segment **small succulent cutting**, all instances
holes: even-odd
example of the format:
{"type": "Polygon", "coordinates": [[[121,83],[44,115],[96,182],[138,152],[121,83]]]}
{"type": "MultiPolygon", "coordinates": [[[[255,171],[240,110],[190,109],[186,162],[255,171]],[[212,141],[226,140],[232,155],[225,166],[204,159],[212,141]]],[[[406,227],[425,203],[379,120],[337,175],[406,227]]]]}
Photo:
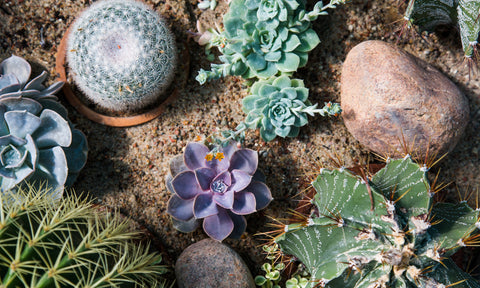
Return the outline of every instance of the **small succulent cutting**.
{"type": "Polygon", "coordinates": [[[258,160],[258,153],[252,150],[243,148],[238,148],[236,142],[230,142],[223,146],[215,146],[210,148],[203,144],[195,142],[191,142],[186,146],[184,154],[173,158],[170,163],[170,173],[167,178],[167,188],[173,194],[168,203],[167,211],[172,217],[175,228],[183,232],[192,232],[197,228],[201,219],[203,219],[203,228],[207,235],[216,240],[221,241],[228,237],[239,238],[246,229],[246,220],[244,216],[253,213],[266,207],[272,199],[270,190],[264,183],[263,175],[257,170],[258,160]]]}
{"type": "Polygon", "coordinates": [[[303,81],[299,79],[291,79],[286,76],[281,76],[276,78],[271,78],[267,80],[260,80],[254,83],[250,91],[250,95],[243,99],[243,110],[247,115],[245,121],[246,128],[255,129],[260,128],[260,136],[266,141],[272,141],[276,136],[285,137],[296,137],[299,133],[300,128],[308,123],[307,114],[311,116],[317,113],[323,116],[337,116],[341,111],[339,104],[335,103],[326,103],[322,109],[317,109],[317,104],[313,105],[308,101],[308,89],[304,87],[303,81]]]}
{"type": "Polygon", "coordinates": [[[114,0],[112,1],[99,1],[88,8],[77,18],[72,27],[68,38],[67,59],[75,82],[88,98],[99,106],[117,111],[134,111],[145,107],[154,102],[166,91],[173,79],[177,63],[177,51],[172,33],[163,19],[154,11],[142,2],[131,0],[114,0]]]}
{"type": "Polygon", "coordinates": [[[167,272],[167,268],[159,264],[162,258],[160,254],[150,253],[147,246],[134,242],[140,238],[139,233],[129,231],[129,220],[121,220],[119,215],[100,211],[90,203],[70,195],[59,199],[44,186],[38,190],[26,185],[14,193],[0,194],[0,287],[28,287],[45,288],[68,287],[165,287],[162,275],[167,272]]]}
{"type": "Polygon", "coordinates": [[[85,164],[87,157],[87,143],[84,134],[78,130],[73,128],[67,117],[67,110],[59,103],[54,95],[62,86],[63,82],[58,82],[47,88],[42,85],[47,76],[45,71],[40,75],[27,83],[30,76],[31,68],[27,61],[17,56],[13,56],[0,63],[0,189],[2,193],[13,188],[27,180],[36,183],[47,182],[52,192],[59,196],[63,193],[64,185],[72,185],[78,174],[85,164]]]}
{"type": "Polygon", "coordinates": [[[406,19],[409,28],[412,24],[418,26],[423,30],[432,31],[439,25],[458,25],[465,57],[469,59],[475,56],[478,44],[478,39],[480,31],[480,2],[476,0],[453,0],[449,1],[441,0],[410,0],[407,7],[404,18],[406,19]]]}
{"type": "Polygon", "coordinates": [[[324,7],[321,1],[314,6],[314,10],[307,13],[304,0],[234,0],[229,3],[229,11],[223,16],[224,32],[215,32],[211,29],[205,33],[212,37],[203,37],[202,42],[206,43],[205,39],[209,39],[210,47],[216,46],[222,54],[219,58],[223,64],[211,64],[211,72],[201,69],[196,79],[202,84],[209,80],[229,75],[240,76],[246,79],[254,78],[265,79],[283,73],[291,74],[301,67],[306,65],[308,58],[308,52],[315,48],[320,41],[316,33],[311,27],[311,21],[315,20],[319,15],[324,15],[327,8],[333,8],[344,1],[340,0],[332,1],[324,7]]]}
{"type": "Polygon", "coordinates": [[[461,247],[478,244],[480,221],[480,211],[471,209],[465,202],[457,203],[433,203],[432,197],[438,189],[429,185],[426,175],[427,166],[414,163],[408,155],[402,159],[387,159],[386,166],[373,175],[360,176],[344,168],[333,170],[322,169],[319,175],[312,184],[317,193],[311,200],[312,208],[310,214],[298,217],[296,222],[288,225],[279,224],[278,236],[272,238],[284,253],[293,255],[305,265],[312,277],[308,287],[438,287],[480,287],[480,284],[469,275],[457,267],[449,257],[461,247]]]}

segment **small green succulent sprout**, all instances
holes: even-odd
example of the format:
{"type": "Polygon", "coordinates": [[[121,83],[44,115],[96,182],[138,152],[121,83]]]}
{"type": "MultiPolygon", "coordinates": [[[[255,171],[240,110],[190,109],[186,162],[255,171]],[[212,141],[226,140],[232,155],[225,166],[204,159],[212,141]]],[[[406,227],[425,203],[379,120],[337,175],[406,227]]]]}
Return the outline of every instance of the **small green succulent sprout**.
{"type": "Polygon", "coordinates": [[[255,276],[255,284],[263,288],[278,288],[282,287],[279,284],[281,280],[281,273],[285,268],[285,263],[275,263],[277,256],[279,250],[278,245],[274,244],[272,245],[266,245],[262,246],[262,250],[267,254],[266,258],[271,261],[268,263],[264,263],[261,268],[265,272],[265,276],[259,275],[255,276]]]}
{"type": "Polygon", "coordinates": [[[198,8],[203,10],[204,9],[208,9],[214,10],[216,8],[217,4],[217,0],[199,0],[199,2],[197,6],[198,8]]]}
{"type": "Polygon", "coordinates": [[[288,288],[306,288],[309,283],[309,279],[301,276],[297,274],[293,277],[289,279],[285,282],[285,287],[288,288]]]}
{"type": "Polygon", "coordinates": [[[272,141],[276,136],[285,137],[296,137],[299,133],[300,128],[308,123],[307,115],[313,115],[317,113],[323,116],[329,116],[338,115],[341,111],[340,106],[336,103],[328,103],[321,109],[317,109],[317,104],[313,105],[308,101],[308,90],[304,85],[303,81],[299,79],[292,79],[284,75],[279,77],[275,77],[265,80],[259,80],[253,84],[249,95],[243,99],[243,110],[247,115],[245,119],[245,124],[248,128],[253,129],[260,128],[260,136],[266,141],[272,141]]]}
{"type": "Polygon", "coordinates": [[[177,52],[174,39],[167,24],[158,14],[145,4],[139,1],[129,0],[113,0],[111,1],[100,1],[95,3],[87,9],[75,20],[68,38],[67,58],[73,80],[87,98],[99,106],[116,111],[135,111],[146,107],[163,97],[173,79],[177,63],[177,52]]]}
{"type": "Polygon", "coordinates": [[[433,196],[438,189],[429,185],[427,176],[428,167],[424,164],[415,163],[408,155],[401,159],[388,159],[385,167],[373,175],[358,175],[344,168],[332,170],[321,169],[320,174],[311,184],[317,192],[311,200],[312,208],[309,215],[296,222],[279,228],[278,235],[273,240],[285,254],[293,255],[305,265],[312,277],[306,287],[343,287],[347,288],[360,287],[421,287],[434,288],[458,287],[479,288],[480,284],[467,273],[461,270],[449,257],[461,247],[478,244],[480,221],[480,210],[474,210],[465,203],[434,203],[433,196]]]}
{"type": "Polygon", "coordinates": [[[439,25],[453,25],[458,26],[460,33],[461,41],[466,59],[471,59],[475,56],[477,48],[480,29],[480,1],[474,0],[453,0],[449,1],[439,0],[410,0],[405,13],[406,24],[409,28],[413,25],[417,25],[421,30],[432,31],[439,25]]]}
{"type": "Polygon", "coordinates": [[[334,1],[324,7],[321,1],[316,4],[313,10],[307,13],[304,0],[232,0],[229,5],[229,11],[222,17],[225,30],[221,33],[225,41],[219,45],[210,45],[217,47],[222,54],[219,58],[223,64],[212,64],[210,71],[201,70],[196,78],[202,85],[205,81],[229,75],[240,76],[246,79],[254,78],[265,79],[281,74],[291,74],[301,67],[306,65],[308,58],[308,52],[315,48],[320,41],[316,33],[311,27],[311,22],[321,15],[326,14],[325,9],[334,8],[336,4],[342,3],[345,1],[334,1]]]}

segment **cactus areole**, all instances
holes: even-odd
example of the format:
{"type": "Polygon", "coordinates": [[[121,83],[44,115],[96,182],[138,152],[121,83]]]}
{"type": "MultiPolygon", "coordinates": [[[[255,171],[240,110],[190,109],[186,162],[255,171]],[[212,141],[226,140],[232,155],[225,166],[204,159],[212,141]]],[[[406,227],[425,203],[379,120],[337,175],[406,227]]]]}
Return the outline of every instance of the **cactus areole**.
{"type": "Polygon", "coordinates": [[[160,16],[143,3],[131,0],[114,0],[95,3],[81,14],[71,27],[67,46],[67,60],[73,80],[87,98],[101,107],[117,111],[135,111],[144,108],[158,100],[161,95],[167,90],[175,74],[176,62],[176,51],[175,42],[169,29],[160,16]]]}
{"type": "Polygon", "coordinates": [[[459,269],[449,257],[462,246],[474,245],[478,236],[479,211],[473,209],[463,202],[458,204],[446,203],[433,203],[432,198],[436,188],[430,186],[426,177],[426,167],[415,163],[408,156],[403,159],[389,160],[385,167],[369,178],[362,178],[345,169],[335,170],[322,169],[320,174],[312,184],[317,193],[311,201],[314,209],[306,218],[299,222],[285,226],[274,239],[284,253],[293,255],[305,264],[312,276],[308,287],[450,287],[460,284],[458,287],[480,287],[478,283],[470,275],[459,269]],[[373,200],[369,198],[369,190],[372,194],[373,200]]]}

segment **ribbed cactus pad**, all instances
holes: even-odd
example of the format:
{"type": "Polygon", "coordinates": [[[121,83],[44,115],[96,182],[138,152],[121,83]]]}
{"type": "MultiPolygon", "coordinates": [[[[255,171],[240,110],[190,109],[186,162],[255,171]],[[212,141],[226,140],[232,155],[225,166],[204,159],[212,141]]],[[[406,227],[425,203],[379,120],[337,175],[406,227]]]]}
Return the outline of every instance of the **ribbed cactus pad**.
{"type": "Polygon", "coordinates": [[[466,57],[473,57],[475,48],[478,43],[478,39],[480,30],[480,1],[476,0],[410,0],[405,14],[405,18],[409,24],[413,24],[417,25],[423,30],[432,31],[437,25],[458,25],[460,32],[463,49],[466,57]]]}
{"type": "Polygon", "coordinates": [[[303,221],[285,226],[284,230],[274,239],[284,253],[293,255],[305,264],[312,276],[309,286],[332,287],[442,287],[456,283],[462,283],[460,287],[480,287],[478,283],[469,275],[458,268],[449,258],[460,247],[474,244],[479,222],[479,211],[474,210],[465,203],[433,203],[433,193],[426,176],[427,168],[414,162],[408,156],[403,159],[389,160],[384,168],[371,177],[361,177],[346,169],[332,170],[322,169],[320,174],[312,184],[317,193],[311,201],[313,208],[311,214],[303,221]]]}

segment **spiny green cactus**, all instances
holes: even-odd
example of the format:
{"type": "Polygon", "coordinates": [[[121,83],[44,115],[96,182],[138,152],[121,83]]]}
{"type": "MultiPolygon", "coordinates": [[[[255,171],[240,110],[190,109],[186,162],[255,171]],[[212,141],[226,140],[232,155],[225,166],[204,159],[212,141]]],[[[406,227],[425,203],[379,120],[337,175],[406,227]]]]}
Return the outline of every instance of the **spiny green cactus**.
{"type": "Polygon", "coordinates": [[[155,101],[169,86],[173,78],[176,66],[176,51],[175,42],[169,28],[159,15],[141,2],[130,0],[99,1],[83,12],[73,25],[68,39],[67,60],[75,82],[88,98],[98,105],[107,108],[117,111],[136,110],[143,108],[155,101]]]}
{"type": "Polygon", "coordinates": [[[162,256],[148,252],[148,247],[132,242],[139,234],[129,231],[128,220],[120,220],[119,215],[103,213],[93,207],[91,203],[81,200],[76,196],[69,196],[59,199],[44,189],[37,190],[31,187],[11,193],[0,194],[0,287],[119,287],[163,287],[160,275],[166,272],[166,267],[159,265],[162,256]]]}
{"type": "Polygon", "coordinates": [[[437,25],[458,25],[460,32],[462,45],[466,58],[471,58],[475,56],[475,52],[477,48],[480,29],[480,1],[476,0],[410,0],[404,17],[409,27],[413,24],[418,26],[423,30],[432,31],[437,25]]]}
{"type": "Polygon", "coordinates": [[[430,186],[426,176],[427,167],[413,162],[408,155],[404,159],[388,160],[386,166],[371,177],[361,177],[346,169],[330,170],[322,169],[320,174],[312,184],[317,193],[311,200],[314,208],[310,214],[297,223],[283,226],[274,240],[284,253],[293,255],[306,265],[312,277],[309,286],[332,287],[450,287],[460,283],[460,287],[480,287],[478,283],[468,274],[459,269],[449,257],[461,247],[478,244],[479,210],[474,210],[465,203],[433,203],[432,198],[436,189],[430,186]]]}

